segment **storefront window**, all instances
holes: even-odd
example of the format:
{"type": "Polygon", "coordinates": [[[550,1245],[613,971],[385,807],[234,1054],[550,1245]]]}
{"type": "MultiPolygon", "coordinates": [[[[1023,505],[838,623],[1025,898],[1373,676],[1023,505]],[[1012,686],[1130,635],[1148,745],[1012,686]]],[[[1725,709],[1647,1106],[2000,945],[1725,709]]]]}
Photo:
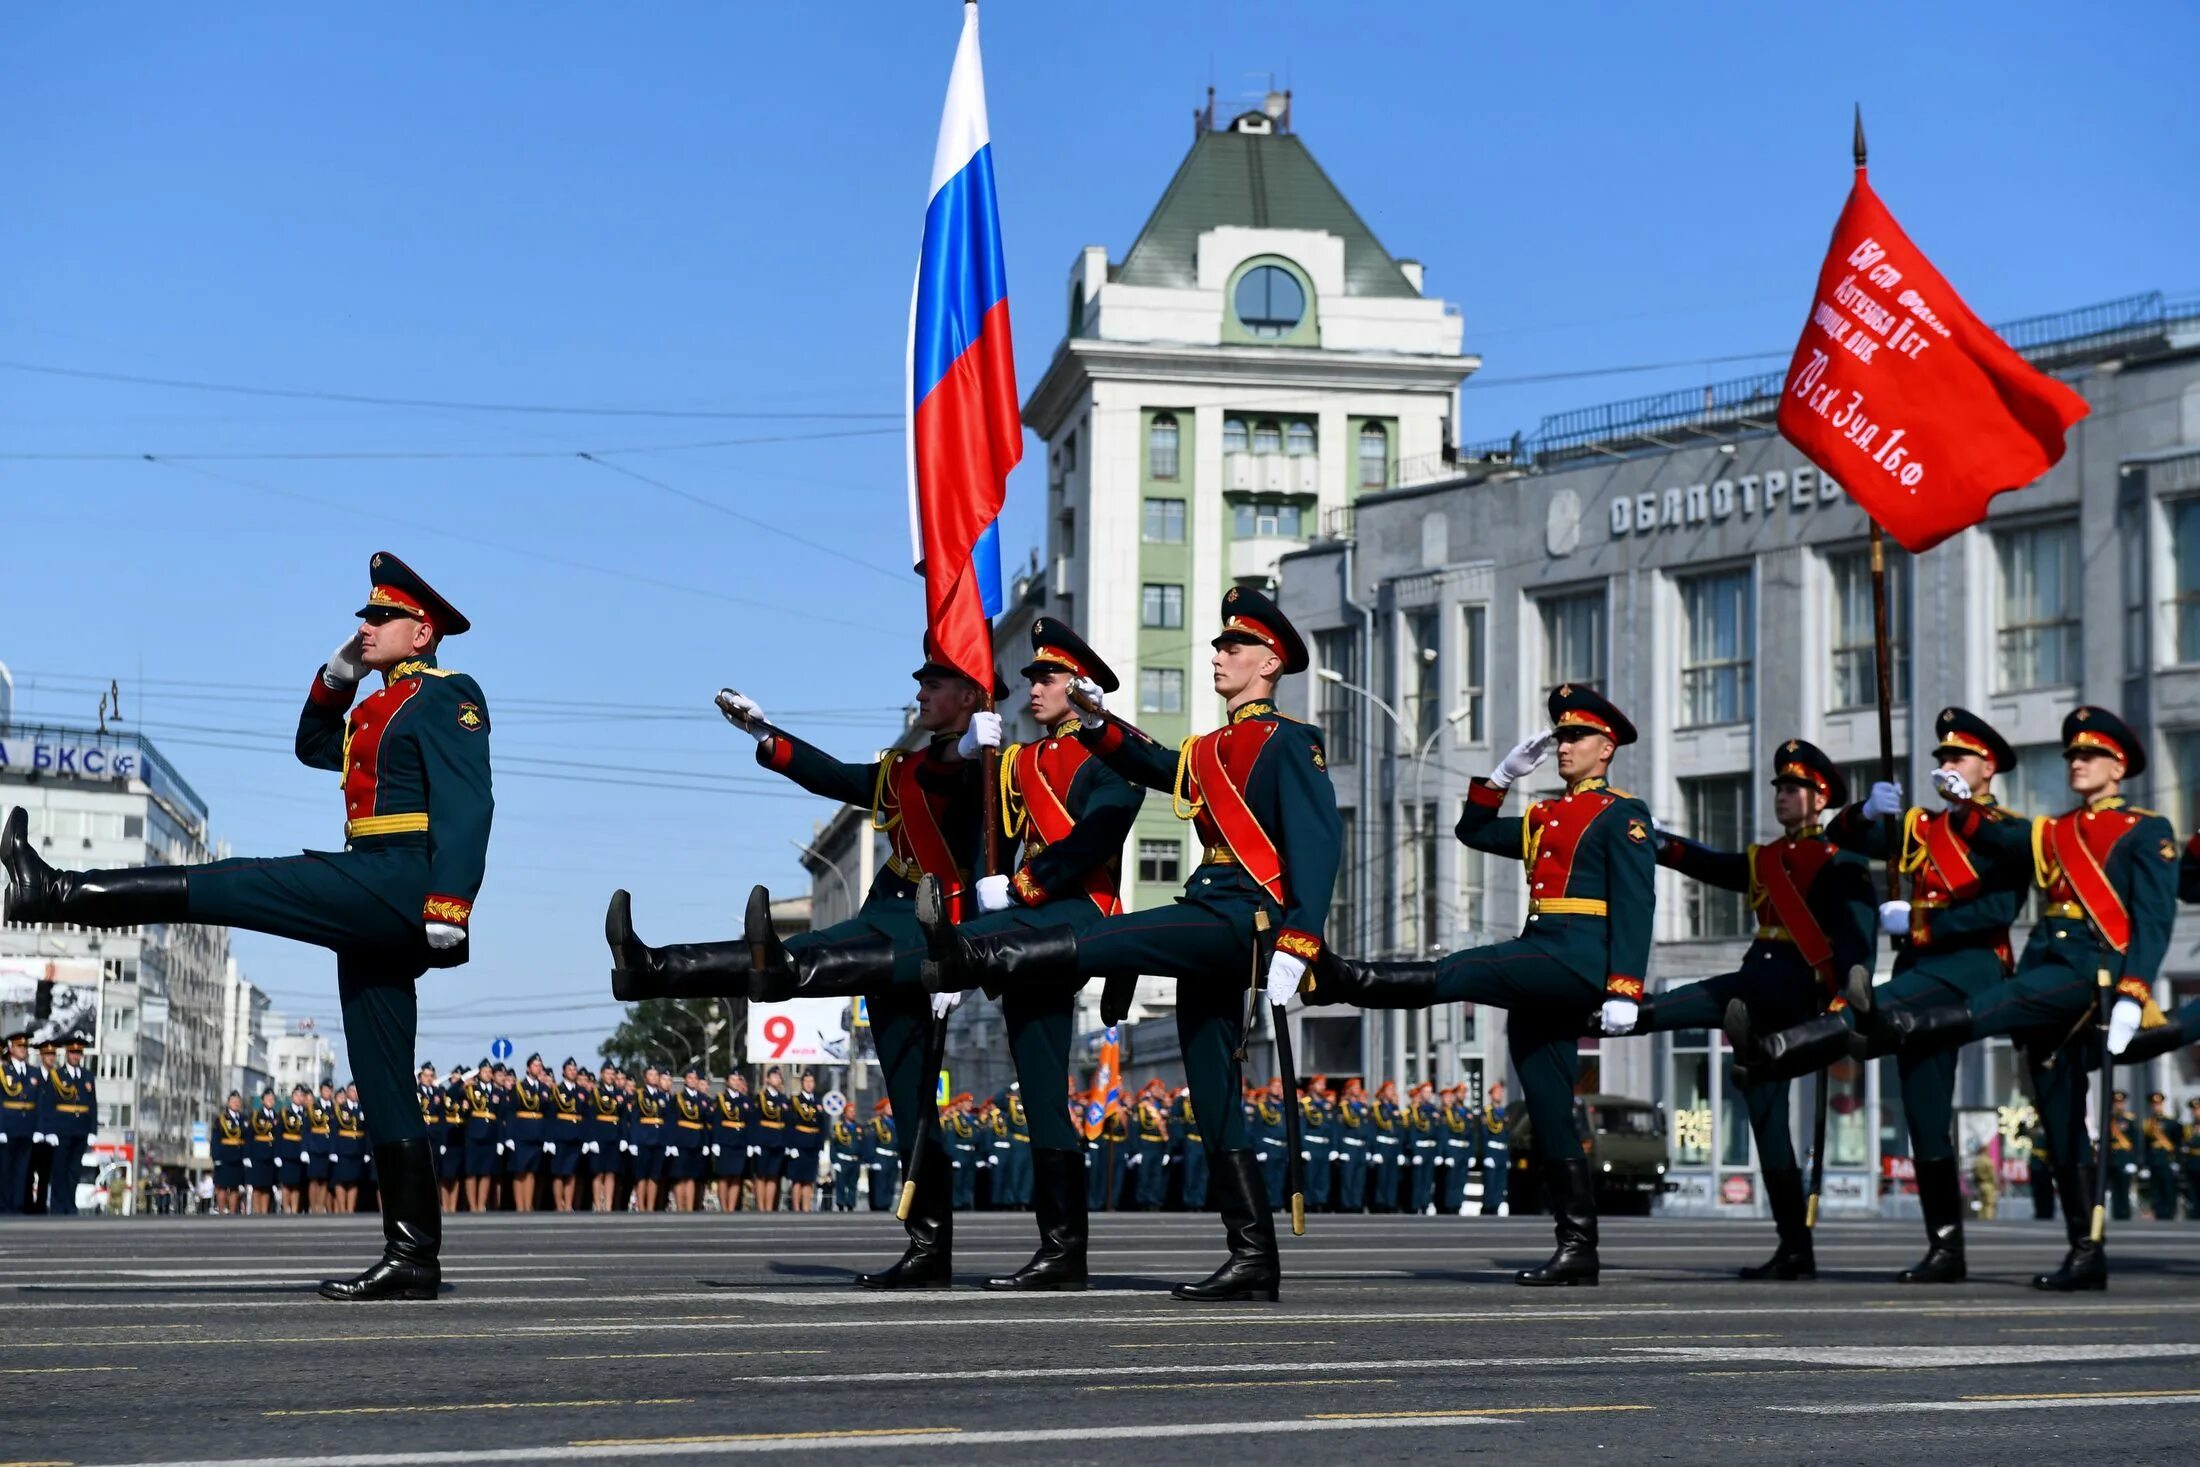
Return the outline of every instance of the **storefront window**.
{"type": "Polygon", "coordinates": [[[1667,1089],[1672,1165],[1679,1167],[1705,1167],[1711,1164],[1714,1130],[1711,1041],[1708,1031],[1683,1031],[1672,1034],[1669,1084],[1667,1089]]]}

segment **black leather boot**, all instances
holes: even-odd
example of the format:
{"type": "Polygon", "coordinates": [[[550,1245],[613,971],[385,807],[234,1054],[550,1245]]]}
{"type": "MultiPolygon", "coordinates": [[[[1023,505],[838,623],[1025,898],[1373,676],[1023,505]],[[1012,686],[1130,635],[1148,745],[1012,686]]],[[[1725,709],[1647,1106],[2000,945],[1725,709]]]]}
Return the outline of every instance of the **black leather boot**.
{"type": "Polygon", "coordinates": [[[1743,1280],[1812,1280],[1816,1278],[1813,1238],[1807,1223],[1807,1202],[1804,1179],[1799,1169],[1778,1170],[1767,1169],[1763,1176],[1778,1238],[1776,1251],[1766,1263],[1738,1270],[1743,1280]]]}
{"type": "MultiPolygon", "coordinates": [[[[909,1244],[898,1262],[881,1271],[858,1275],[859,1286],[873,1290],[944,1289],[951,1288],[952,1217],[949,1164],[944,1152],[935,1140],[917,1171],[915,1193],[909,1215],[904,1224],[909,1244]]],[[[913,1155],[904,1166],[916,1162],[913,1155]]]]}
{"type": "Polygon", "coordinates": [[[924,985],[932,992],[965,991],[981,987],[994,995],[1016,985],[1071,980],[1079,977],[1076,934],[1070,926],[1019,927],[982,935],[968,934],[950,920],[944,890],[937,877],[928,874],[920,878],[915,896],[916,916],[927,942],[928,956],[922,967],[924,985]]]}
{"type": "Polygon", "coordinates": [[[2033,1277],[2034,1288],[2050,1292],[2077,1292],[2106,1291],[2108,1284],[2108,1270],[2104,1245],[2094,1242],[2091,1235],[2093,1214],[2097,1201],[2094,1168],[2058,1164],[2056,1170],[2057,1192],[2065,1213],[2066,1233],[2070,1246],[2058,1270],[2033,1277]]]}
{"type": "Polygon", "coordinates": [[[1357,961],[1346,959],[1325,946],[1315,961],[1313,979],[1302,989],[1302,1002],[1307,1005],[1349,1004],[1364,1009],[1423,1008],[1437,1003],[1437,963],[1421,961],[1357,961]]]}
{"type": "Polygon", "coordinates": [[[1880,1011],[1873,1027],[1872,1044],[1884,1046],[1884,1052],[1926,1052],[1957,1047],[1970,1040],[1972,1024],[1969,1008],[1961,1003],[1920,1007],[1901,1007],[1880,1011]]]}
{"type": "Polygon", "coordinates": [[[2139,1030],[2121,1054],[2114,1057],[2116,1063],[2121,1065],[2141,1063],[2173,1052],[2196,1040],[2185,1033],[2185,1026],[2173,1018],[2163,1024],[2139,1030]]]}
{"type": "Polygon", "coordinates": [[[385,1248],[380,1260],[353,1279],[325,1281],[318,1290],[322,1298],[345,1302],[397,1299],[434,1300],[439,1289],[440,1203],[431,1144],[425,1136],[399,1142],[379,1144],[373,1148],[375,1175],[380,1192],[385,1248]]]}
{"type": "Polygon", "coordinates": [[[57,871],[38,855],[27,835],[27,811],[19,807],[10,812],[0,830],[0,868],[5,870],[6,892],[0,903],[0,917],[9,922],[69,924],[109,928],[185,921],[188,915],[188,881],[184,870],[167,866],[81,871],[57,871]]]}
{"type": "Polygon", "coordinates": [[[744,919],[744,940],[750,954],[747,996],[751,1002],[775,1003],[798,997],[838,997],[877,992],[891,984],[894,961],[894,944],[882,934],[829,944],[816,944],[791,952],[779,941],[771,922],[769,892],[761,885],[752,888],[744,919]]]}
{"type": "Polygon", "coordinates": [[[623,889],[614,892],[606,914],[606,939],[613,956],[612,987],[614,998],[624,1003],[656,998],[726,998],[746,1001],[750,954],[747,941],[672,945],[653,948],[641,942],[632,928],[630,894],[623,889]]]}
{"type": "Polygon", "coordinates": [[[1593,1187],[1585,1157],[1568,1157],[1545,1163],[1544,1185],[1554,1220],[1558,1248],[1544,1265],[1517,1273],[1516,1284],[1533,1287],[1597,1285],[1600,1269],[1597,1248],[1598,1232],[1593,1187]]]}
{"type": "Polygon", "coordinates": [[[1736,1081],[1745,1086],[1775,1083],[1814,1073],[1847,1052],[1851,1034],[1847,1024],[1838,1014],[1823,1014],[1798,1025],[1766,1035],[1757,1035],[1744,1001],[1734,998],[1727,1006],[1722,1024],[1735,1054],[1734,1069],[1736,1081]]]}
{"type": "Polygon", "coordinates": [[[1962,1283],[1967,1277],[1963,1222],[1965,1205],[1961,1194],[1957,1161],[1952,1157],[1921,1159],[1915,1165],[1918,1193],[1928,1238],[1928,1251],[1917,1264],[1898,1273],[1895,1281],[1906,1284],[1962,1283]]]}
{"type": "Polygon", "coordinates": [[[1273,1216],[1269,1208],[1267,1187],[1254,1153],[1248,1149],[1214,1153],[1209,1185],[1210,1199],[1223,1220],[1230,1250],[1229,1260],[1204,1280],[1175,1286],[1171,1294],[1178,1299],[1203,1302],[1252,1301],[1278,1302],[1280,1285],[1280,1267],[1273,1216]]]}
{"type": "Polygon", "coordinates": [[[1029,1263],[1010,1276],[987,1278],[984,1288],[997,1291],[1084,1291],[1087,1287],[1087,1249],[1088,1227],[1085,1158],[1083,1152],[1035,1147],[1031,1154],[1033,1170],[1033,1205],[1040,1236],[1039,1249],[1029,1263]]]}

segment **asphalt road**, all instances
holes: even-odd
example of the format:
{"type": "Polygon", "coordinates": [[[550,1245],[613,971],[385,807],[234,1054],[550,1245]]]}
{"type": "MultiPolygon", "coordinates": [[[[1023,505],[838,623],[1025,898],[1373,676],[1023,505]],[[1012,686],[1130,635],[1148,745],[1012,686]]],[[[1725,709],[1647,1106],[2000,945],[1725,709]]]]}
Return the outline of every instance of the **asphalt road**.
{"type": "Polygon", "coordinates": [[[1092,1293],[1024,1298],[983,1293],[978,1277],[1020,1263],[1032,1243],[1027,1216],[958,1218],[960,1287],[951,1293],[869,1296],[848,1276],[898,1253],[899,1228],[881,1215],[456,1218],[447,1226],[445,1294],[435,1303],[339,1306],[312,1297],[315,1280],[363,1264],[379,1237],[373,1219],[14,1220],[0,1227],[0,1463],[686,1461],[769,1453],[811,1460],[1210,1464],[1487,1454],[1511,1461],[1867,1462],[2192,1461],[2200,1426],[2200,1225],[2123,1224],[2111,1234],[2112,1292],[2075,1299],[2035,1294],[2025,1280],[2061,1256],[2059,1224],[1973,1224],[1971,1284],[1926,1290],[1887,1282],[1921,1247],[1915,1224],[1829,1222],[1820,1229],[1821,1278],[1814,1284],[1740,1284],[1730,1270],[1769,1251],[1768,1225],[1607,1219],[1603,1287],[1531,1293],[1508,1276],[1549,1251],[1543,1219],[1312,1218],[1307,1238],[1286,1240],[1282,1304],[1198,1307],[1171,1302],[1164,1288],[1219,1261],[1219,1227],[1204,1216],[1113,1216],[1097,1221],[1092,1293]]]}

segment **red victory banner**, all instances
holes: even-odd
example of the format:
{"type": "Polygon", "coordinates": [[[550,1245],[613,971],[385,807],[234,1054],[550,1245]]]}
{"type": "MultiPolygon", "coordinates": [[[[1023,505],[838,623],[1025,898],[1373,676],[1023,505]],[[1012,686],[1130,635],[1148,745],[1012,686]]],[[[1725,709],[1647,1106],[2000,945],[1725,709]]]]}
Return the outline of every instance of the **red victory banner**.
{"type": "Polygon", "coordinates": [[[2037,480],[2064,455],[2066,430],[2090,410],[2075,390],[2035,369],[1976,316],[1908,237],[1870,186],[1860,161],[1853,189],[1834,229],[1809,317],[1788,369],[1777,415],[1779,429],[1909,551],[1919,553],[1985,518],[1991,497],[2037,480]]]}

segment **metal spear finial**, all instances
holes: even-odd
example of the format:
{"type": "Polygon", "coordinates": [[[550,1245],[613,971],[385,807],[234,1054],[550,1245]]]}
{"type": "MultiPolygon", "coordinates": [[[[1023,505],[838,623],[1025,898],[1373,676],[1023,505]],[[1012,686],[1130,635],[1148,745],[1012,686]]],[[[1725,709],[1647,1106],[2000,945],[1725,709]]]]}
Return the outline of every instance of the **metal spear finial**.
{"type": "Polygon", "coordinates": [[[1853,134],[1853,154],[1855,166],[1859,169],[1866,167],[1867,151],[1865,133],[1861,118],[1861,110],[1860,103],[1855,104],[1853,134]]]}

